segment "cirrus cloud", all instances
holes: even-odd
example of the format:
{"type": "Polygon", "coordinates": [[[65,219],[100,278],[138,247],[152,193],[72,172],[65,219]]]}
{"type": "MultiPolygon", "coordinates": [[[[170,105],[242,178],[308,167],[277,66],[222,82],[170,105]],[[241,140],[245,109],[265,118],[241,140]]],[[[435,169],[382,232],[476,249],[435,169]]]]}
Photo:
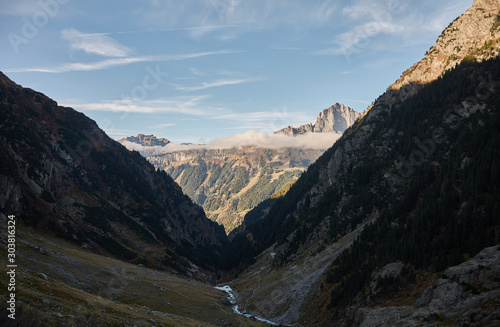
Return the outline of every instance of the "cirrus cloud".
{"type": "Polygon", "coordinates": [[[109,36],[102,34],[86,34],[72,28],[62,30],[62,38],[70,43],[71,50],[81,50],[89,54],[94,54],[107,57],[124,57],[130,54],[131,50],[127,47],[119,43],[109,36]]]}

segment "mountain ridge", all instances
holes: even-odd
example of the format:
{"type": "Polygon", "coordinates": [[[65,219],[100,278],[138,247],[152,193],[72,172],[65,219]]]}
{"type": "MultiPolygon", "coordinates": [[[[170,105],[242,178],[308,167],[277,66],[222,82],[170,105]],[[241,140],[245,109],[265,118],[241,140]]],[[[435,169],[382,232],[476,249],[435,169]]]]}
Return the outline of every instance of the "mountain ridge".
{"type": "Polygon", "coordinates": [[[0,197],[1,211],[17,215],[21,221],[41,232],[54,234],[95,252],[106,254],[159,268],[185,271],[193,261],[209,270],[215,267],[217,254],[227,239],[221,227],[206,218],[203,210],[182,193],[181,189],[166,173],[158,171],[138,153],[131,152],[105,134],[94,121],[71,108],[58,106],[56,102],[40,93],[16,84],[2,73],[0,77],[1,128],[2,164],[0,171],[0,184],[5,191],[0,197]],[[145,247],[151,249],[147,257],[143,257],[145,247]]]}
{"type": "Polygon", "coordinates": [[[125,137],[117,141],[120,143],[128,142],[135,143],[140,145],[149,147],[158,146],[164,146],[170,143],[169,139],[163,138],[159,138],[159,139],[155,136],[151,134],[151,135],[138,134],[137,136],[133,136],[125,137]]]}

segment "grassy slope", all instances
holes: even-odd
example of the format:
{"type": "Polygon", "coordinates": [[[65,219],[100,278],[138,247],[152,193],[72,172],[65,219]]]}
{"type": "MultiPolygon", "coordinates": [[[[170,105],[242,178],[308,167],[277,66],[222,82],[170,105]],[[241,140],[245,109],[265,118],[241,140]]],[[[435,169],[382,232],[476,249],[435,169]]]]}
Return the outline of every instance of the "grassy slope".
{"type": "MultiPolygon", "coordinates": [[[[262,324],[234,314],[230,308],[220,303],[225,293],[215,289],[209,285],[170,274],[134,265],[85,251],[62,240],[36,234],[18,226],[17,235],[17,260],[16,293],[18,313],[17,321],[22,327],[23,319],[26,326],[37,326],[36,322],[49,326],[133,326],[262,326],[262,324]],[[19,313],[22,307],[23,314],[19,313]],[[29,317],[32,321],[26,322],[29,317]]],[[[1,290],[7,290],[6,278],[1,278],[0,284],[1,290]]],[[[7,258],[5,247],[2,245],[2,257],[7,258]]],[[[2,292],[2,302],[7,301],[6,292],[2,292]]],[[[5,318],[2,313],[0,325],[5,326],[5,318]]],[[[6,234],[2,233],[2,244],[6,244],[6,234]]]]}

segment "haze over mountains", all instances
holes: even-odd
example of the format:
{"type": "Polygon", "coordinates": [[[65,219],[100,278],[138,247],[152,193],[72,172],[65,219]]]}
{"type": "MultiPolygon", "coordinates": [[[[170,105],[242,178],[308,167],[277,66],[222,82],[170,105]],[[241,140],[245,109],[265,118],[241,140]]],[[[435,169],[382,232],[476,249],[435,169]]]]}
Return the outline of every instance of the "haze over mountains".
{"type": "MultiPolygon", "coordinates": [[[[299,326],[500,326],[500,186],[500,2],[491,0],[475,0],[472,7],[448,26],[422,60],[411,67],[340,136],[335,133],[314,133],[317,124],[297,128],[295,137],[277,134],[260,139],[301,141],[302,137],[324,135],[339,139],[321,155],[305,146],[267,148],[246,143],[252,133],[218,143],[233,146],[223,149],[203,147],[176,152],[148,154],[159,170],[141,156],[109,138],[92,120],[70,108],[62,107],[42,94],[15,84],[6,75],[0,74],[0,182],[2,186],[0,222],[6,225],[8,214],[16,216],[17,285],[18,324],[34,326],[51,325],[90,326],[124,325],[165,326],[261,326],[265,324],[233,313],[235,303],[241,311],[281,324],[299,326]],[[201,207],[194,203],[165,171],[165,167],[199,204],[234,199],[219,206],[221,212],[246,213],[229,243],[222,226],[208,219],[201,207]],[[251,188],[270,191],[262,202],[244,206],[251,188]],[[232,297],[210,285],[227,283],[233,290],[232,297]],[[294,182],[284,183],[288,173],[294,182]],[[320,156],[314,163],[308,156],[320,156]]],[[[339,120],[329,110],[320,116],[330,122],[339,120]]],[[[0,324],[7,326],[13,322],[1,315],[0,324]]],[[[9,283],[2,277],[0,285],[5,291],[9,283]]],[[[8,235],[1,233],[0,240],[6,245],[8,235]]],[[[157,143],[154,137],[146,136],[149,144],[157,143]]],[[[3,292],[0,296],[6,302],[9,295],[3,292]]],[[[164,147],[149,146],[154,151],[164,147]]]]}

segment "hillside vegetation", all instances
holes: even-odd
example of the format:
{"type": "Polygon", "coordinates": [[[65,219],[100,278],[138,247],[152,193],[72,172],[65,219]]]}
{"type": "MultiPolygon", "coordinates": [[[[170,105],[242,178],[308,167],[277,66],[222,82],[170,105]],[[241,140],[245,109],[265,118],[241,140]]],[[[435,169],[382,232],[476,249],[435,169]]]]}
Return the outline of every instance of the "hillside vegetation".
{"type": "Polygon", "coordinates": [[[150,162],[160,169],[164,169],[182,188],[185,193],[196,203],[202,206],[209,218],[224,226],[227,234],[242,224],[244,215],[250,210],[285,186],[297,180],[303,171],[320,156],[323,151],[310,149],[294,148],[269,149],[253,146],[223,150],[193,150],[182,153],[166,153],[147,157],[150,162]]]}

